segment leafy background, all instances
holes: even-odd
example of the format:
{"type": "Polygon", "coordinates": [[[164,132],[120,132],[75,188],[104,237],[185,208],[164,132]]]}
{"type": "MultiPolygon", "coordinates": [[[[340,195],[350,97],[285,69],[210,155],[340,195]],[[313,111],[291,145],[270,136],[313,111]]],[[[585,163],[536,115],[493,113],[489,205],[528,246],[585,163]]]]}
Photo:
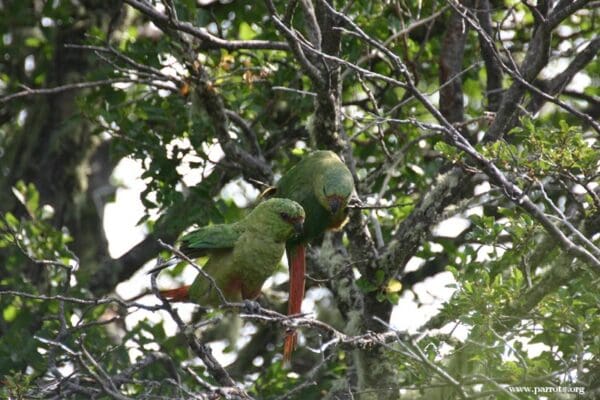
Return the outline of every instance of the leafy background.
{"type": "MultiPolygon", "coordinates": [[[[599,114],[598,1],[520,1],[474,0],[438,2],[210,1],[41,1],[1,2],[0,35],[0,310],[0,395],[9,398],[365,398],[539,398],[513,387],[584,388],[584,397],[595,398],[599,393],[598,240],[599,114]],[[329,233],[310,248],[308,285],[323,294],[312,315],[290,321],[275,312],[284,310],[286,283],[276,279],[261,297],[262,312],[242,314],[242,322],[226,310],[172,309],[150,293],[150,277],[144,276],[141,298],[114,290],[157,257],[170,258],[169,245],[189,226],[237,221],[246,211],[226,193],[234,184],[246,204],[310,150],[326,148],[341,154],[355,176],[358,201],[343,232],[329,233]],[[112,256],[103,224],[105,207],[113,202],[121,183],[112,173],[122,159],[135,160],[142,168],[145,239],[121,255],[112,256]],[[451,272],[453,295],[423,326],[408,333],[392,329],[391,312],[403,316],[397,302],[413,301],[423,311],[431,300],[418,285],[451,272]],[[300,325],[303,340],[290,370],[283,369],[280,360],[281,335],[290,323],[300,325]],[[214,358],[211,349],[225,340],[229,366],[214,358]],[[445,221],[465,227],[452,234],[437,225],[445,221]],[[147,318],[130,318],[137,310],[147,310],[147,318]],[[174,323],[181,312],[187,325],[174,323]]],[[[169,273],[176,282],[190,272],[182,264],[169,273]]],[[[567,393],[545,393],[548,398],[575,397],[567,393]]]]}

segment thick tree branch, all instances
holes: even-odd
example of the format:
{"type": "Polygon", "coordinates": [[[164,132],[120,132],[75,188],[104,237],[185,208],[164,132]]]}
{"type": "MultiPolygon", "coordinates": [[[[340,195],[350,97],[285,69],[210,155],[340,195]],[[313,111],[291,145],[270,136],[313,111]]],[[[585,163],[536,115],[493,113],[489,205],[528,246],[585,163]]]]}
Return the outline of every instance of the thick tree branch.
{"type": "MultiPolygon", "coordinates": [[[[441,113],[452,123],[464,121],[464,103],[461,79],[456,79],[456,77],[462,70],[464,49],[468,34],[468,30],[463,18],[459,13],[452,11],[447,23],[446,31],[443,39],[440,53],[439,74],[439,79],[441,87],[439,104],[441,113]],[[448,82],[449,84],[443,85],[448,82]]],[[[464,7],[472,7],[472,0],[463,1],[464,7]]]]}
{"type": "MultiPolygon", "coordinates": [[[[495,119],[487,133],[487,140],[492,141],[499,139],[516,124],[518,107],[526,91],[529,90],[547,100],[552,102],[589,123],[600,134],[600,124],[588,115],[581,112],[573,107],[542,91],[531,83],[547,63],[552,30],[548,28],[548,24],[542,24],[537,27],[529,44],[528,49],[519,71],[512,69],[502,62],[500,55],[495,55],[502,67],[515,81],[505,94],[495,119]]],[[[493,45],[493,41],[475,20],[469,15],[469,11],[453,0],[448,0],[454,9],[462,14],[465,19],[480,35],[483,39],[490,43],[490,49],[493,45]]]]}
{"type": "Polygon", "coordinates": [[[588,4],[591,0],[561,0],[551,11],[551,12],[547,19],[547,29],[551,30],[555,28],[565,19],[588,4]]]}
{"type": "MultiPolygon", "coordinates": [[[[548,81],[542,82],[542,86],[547,94],[554,96],[562,93],[564,89],[571,81],[576,74],[587,66],[597,55],[600,50],[600,37],[597,37],[588,44],[585,49],[578,53],[573,59],[566,69],[548,81]]],[[[534,95],[527,107],[528,111],[534,113],[538,111],[548,99],[538,94],[534,93],[534,95]]]]}
{"type": "MultiPolygon", "coordinates": [[[[487,79],[486,92],[488,103],[488,110],[496,112],[499,106],[502,96],[501,92],[502,88],[502,78],[503,80],[502,69],[496,55],[498,51],[493,47],[493,43],[486,40],[482,35],[478,35],[481,48],[481,55],[485,62],[487,79]]],[[[491,9],[489,0],[477,0],[476,5],[477,10],[476,12],[477,18],[482,29],[486,32],[489,37],[493,37],[491,14],[491,9]]]]}

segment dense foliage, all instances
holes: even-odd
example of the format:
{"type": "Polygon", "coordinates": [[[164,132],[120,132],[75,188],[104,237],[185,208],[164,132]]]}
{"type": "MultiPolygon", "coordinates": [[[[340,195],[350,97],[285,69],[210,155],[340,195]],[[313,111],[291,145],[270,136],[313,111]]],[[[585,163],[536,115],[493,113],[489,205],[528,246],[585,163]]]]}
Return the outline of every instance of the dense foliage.
{"type": "MultiPolygon", "coordinates": [[[[0,398],[87,399],[88,398],[553,398],[576,393],[591,399],[600,394],[600,48],[598,1],[564,0],[350,1],[0,1],[0,398]],[[237,304],[215,310],[195,307],[192,314],[155,296],[157,283],[149,275],[138,273],[139,294],[115,291],[138,272],[179,253],[171,246],[189,226],[237,221],[246,212],[228,193],[235,192],[252,203],[257,195],[312,149],[331,149],[342,157],[353,173],[357,190],[344,231],[328,233],[308,251],[310,286],[314,291],[314,314],[287,319],[284,311],[287,283],[275,279],[260,298],[260,309],[237,304]],[[145,189],[141,193],[147,237],[120,257],[111,257],[103,227],[104,207],[114,201],[119,184],[111,174],[122,159],[133,159],[142,166],[145,189]],[[454,293],[424,325],[409,332],[394,330],[393,311],[403,318],[401,304],[412,301],[424,311],[431,296],[424,296],[429,284],[444,275],[454,293]],[[302,339],[290,371],[281,365],[281,342],[286,327],[298,326],[302,339]]],[[[186,262],[164,273],[181,283],[186,262]]]]}

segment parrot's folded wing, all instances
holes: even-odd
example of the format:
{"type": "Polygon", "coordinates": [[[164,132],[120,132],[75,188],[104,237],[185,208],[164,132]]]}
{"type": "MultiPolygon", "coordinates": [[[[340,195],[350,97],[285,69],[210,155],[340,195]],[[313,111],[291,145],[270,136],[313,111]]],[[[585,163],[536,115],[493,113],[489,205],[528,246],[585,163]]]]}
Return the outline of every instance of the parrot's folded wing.
{"type": "Polygon", "coordinates": [[[233,248],[243,231],[239,224],[224,224],[220,225],[212,225],[200,228],[183,236],[181,240],[181,251],[191,257],[201,257],[211,251],[220,250],[227,250],[233,248]]]}

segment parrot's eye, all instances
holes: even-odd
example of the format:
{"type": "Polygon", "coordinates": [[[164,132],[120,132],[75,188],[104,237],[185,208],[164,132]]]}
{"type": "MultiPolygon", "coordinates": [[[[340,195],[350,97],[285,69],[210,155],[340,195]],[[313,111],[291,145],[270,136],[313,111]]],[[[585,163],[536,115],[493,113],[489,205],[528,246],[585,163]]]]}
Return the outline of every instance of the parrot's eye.
{"type": "Polygon", "coordinates": [[[288,214],[284,212],[282,212],[281,214],[280,212],[280,217],[284,220],[289,221],[291,219],[289,214],[288,214]]]}

